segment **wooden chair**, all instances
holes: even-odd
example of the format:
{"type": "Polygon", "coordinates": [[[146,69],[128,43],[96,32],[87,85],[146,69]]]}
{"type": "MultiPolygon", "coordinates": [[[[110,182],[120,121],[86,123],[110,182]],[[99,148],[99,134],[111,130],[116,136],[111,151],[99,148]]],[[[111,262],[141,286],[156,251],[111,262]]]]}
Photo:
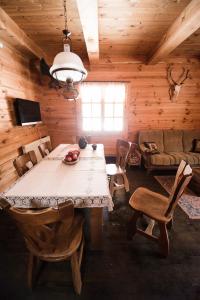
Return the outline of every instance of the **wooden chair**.
{"type": "Polygon", "coordinates": [[[119,139],[117,141],[116,151],[117,153],[116,160],[116,164],[107,164],[106,167],[106,171],[109,178],[109,185],[111,196],[113,197],[115,191],[121,189],[125,188],[126,192],[130,191],[129,190],[129,184],[128,179],[126,175],[126,166],[129,152],[131,147],[131,143],[127,141],[119,139]],[[121,179],[122,183],[118,181],[121,179]]]}
{"type": "Polygon", "coordinates": [[[0,204],[2,208],[6,209],[9,214],[16,222],[25,239],[26,245],[30,253],[29,255],[28,270],[28,285],[32,289],[34,260],[37,262],[42,261],[55,262],[70,259],[72,271],[72,275],[74,288],[77,294],[80,294],[82,285],[80,269],[82,258],[84,244],[83,231],[83,216],[74,214],[74,206],[70,201],[58,205],[58,208],[50,208],[39,210],[32,210],[18,209],[10,206],[5,200],[1,199],[0,204]]]}
{"type": "Polygon", "coordinates": [[[46,141],[48,142],[45,142],[41,144],[38,146],[40,153],[43,158],[46,156],[53,150],[51,145],[50,141],[46,141]]]}
{"type": "Polygon", "coordinates": [[[128,225],[128,238],[131,239],[136,232],[158,243],[160,247],[161,253],[166,257],[169,252],[169,241],[167,227],[171,229],[172,223],[172,219],[174,211],[177,205],[178,201],[188,184],[192,177],[192,169],[186,162],[182,160],[177,171],[174,184],[171,192],[168,198],[160,194],[154,192],[146,188],[141,187],[136,190],[131,197],[129,201],[130,206],[135,210],[134,216],[130,221],[128,225]],[[145,231],[137,228],[137,221],[139,217],[142,217],[142,215],[146,215],[158,223],[160,234],[157,238],[153,233],[153,227],[154,223],[150,222],[145,231]]]}
{"type": "Polygon", "coordinates": [[[13,164],[16,169],[17,172],[20,177],[24,174],[33,166],[37,164],[37,159],[34,151],[31,151],[18,157],[13,161],[13,164]]]}

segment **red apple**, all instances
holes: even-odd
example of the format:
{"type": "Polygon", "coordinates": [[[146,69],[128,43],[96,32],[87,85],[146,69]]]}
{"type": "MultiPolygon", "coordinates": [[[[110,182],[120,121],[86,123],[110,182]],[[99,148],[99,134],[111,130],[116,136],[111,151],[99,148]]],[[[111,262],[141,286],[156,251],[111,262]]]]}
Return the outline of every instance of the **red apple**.
{"type": "Polygon", "coordinates": [[[74,150],[73,153],[79,155],[80,153],[80,151],[78,150],[74,150]]]}
{"type": "Polygon", "coordinates": [[[78,155],[74,153],[72,157],[73,161],[76,161],[78,159],[78,155]]]}
{"type": "Polygon", "coordinates": [[[65,157],[65,159],[66,161],[71,162],[72,161],[72,157],[68,155],[65,157]]]}
{"type": "Polygon", "coordinates": [[[72,157],[73,155],[73,151],[69,151],[67,155],[72,157]]]}

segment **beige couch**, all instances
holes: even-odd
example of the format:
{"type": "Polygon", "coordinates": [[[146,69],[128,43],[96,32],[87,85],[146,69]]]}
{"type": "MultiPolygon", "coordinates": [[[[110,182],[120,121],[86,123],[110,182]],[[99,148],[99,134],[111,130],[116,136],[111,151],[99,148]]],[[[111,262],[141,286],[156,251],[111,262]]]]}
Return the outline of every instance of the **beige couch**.
{"type": "Polygon", "coordinates": [[[193,151],[194,139],[200,139],[200,130],[150,130],[146,131],[139,131],[139,147],[142,154],[143,159],[145,167],[150,171],[154,169],[176,169],[182,159],[189,163],[192,167],[196,167],[200,168],[200,153],[195,153],[191,151],[193,151]],[[155,142],[158,148],[159,154],[151,154],[147,152],[143,142],[155,142]]]}

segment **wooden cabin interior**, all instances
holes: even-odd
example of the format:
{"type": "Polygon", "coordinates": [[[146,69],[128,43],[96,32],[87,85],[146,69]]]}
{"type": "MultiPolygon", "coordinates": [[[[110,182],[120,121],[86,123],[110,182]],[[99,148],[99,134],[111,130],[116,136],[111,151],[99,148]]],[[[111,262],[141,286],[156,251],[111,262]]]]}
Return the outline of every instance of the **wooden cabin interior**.
{"type": "Polygon", "coordinates": [[[0,207],[1,256],[0,271],[0,299],[78,299],[77,293],[80,299],[120,299],[198,300],[200,296],[200,140],[200,0],[0,0],[0,207]],[[64,231],[52,230],[53,242],[49,240],[44,249],[36,251],[33,233],[36,227],[41,234],[54,217],[64,231]],[[39,119],[24,121],[19,117],[19,99],[33,102],[33,109],[39,109],[39,119]],[[84,71],[80,71],[78,64],[68,61],[68,66],[62,60],[57,66],[54,57],[63,50],[63,44],[70,44],[70,51],[79,56],[84,71]],[[38,261],[48,262],[39,269],[39,275],[33,288],[32,268],[39,265],[38,261]],[[56,77],[67,71],[82,76],[79,82],[67,75],[64,81],[56,77]],[[73,236],[63,229],[64,224],[68,229],[74,226],[76,232],[73,236]],[[68,236],[68,249],[61,247],[68,236]],[[18,162],[22,155],[26,155],[25,160],[18,162]],[[28,224],[32,235],[27,230],[24,224],[28,224]],[[70,265],[65,260],[71,260],[72,280],[70,265]],[[28,285],[27,280],[27,263],[28,267],[28,285]]]}

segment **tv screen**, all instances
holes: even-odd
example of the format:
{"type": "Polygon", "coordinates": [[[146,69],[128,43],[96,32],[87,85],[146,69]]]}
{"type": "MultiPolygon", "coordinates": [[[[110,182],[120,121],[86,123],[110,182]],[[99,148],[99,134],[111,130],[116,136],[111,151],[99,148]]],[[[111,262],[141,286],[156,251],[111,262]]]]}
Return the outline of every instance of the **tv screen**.
{"type": "Polygon", "coordinates": [[[21,99],[17,98],[14,103],[15,110],[16,114],[17,124],[20,125],[24,126],[25,125],[30,125],[38,123],[42,122],[41,121],[40,105],[39,102],[21,99]]]}

